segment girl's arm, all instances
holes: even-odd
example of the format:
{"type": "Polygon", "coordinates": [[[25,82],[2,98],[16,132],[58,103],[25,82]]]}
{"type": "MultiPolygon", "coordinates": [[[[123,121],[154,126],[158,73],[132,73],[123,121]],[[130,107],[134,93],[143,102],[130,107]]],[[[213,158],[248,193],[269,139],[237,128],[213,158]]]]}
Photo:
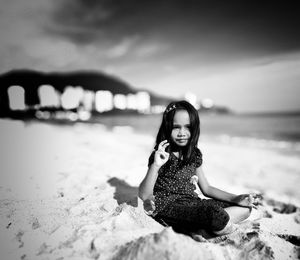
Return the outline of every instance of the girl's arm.
{"type": "Polygon", "coordinates": [[[234,203],[240,206],[251,207],[252,207],[255,200],[252,194],[245,194],[237,195],[223,191],[210,185],[207,180],[201,167],[196,168],[196,173],[198,177],[198,183],[201,190],[203,194],[207,197],[208,197],[220,200],[234,203]]]}
{"type": "Polygon", "coordinates": [[[153,195],[153,190],[156,180],[158,176],[158,172],[160,168],[160,166],[155,166],[157,165],[153,163],[153,164],[149,166],[148,170],[145,177],[141,183],[139,187],[139,197],[144,201],[148,199],[151,199],[153,195]]]}
{"type": "Polygon", "coordinates": [[[153,189],[158,176],[158,172],[161,166],[165,164],[168,160],[169,159],[169,155],[170,154],[165,151],[166,148],[169,144],[167,140],[163,140],[158,146],[158,149],[155,151],[153,163],[149,166],[147,173],[145,177],[141,183],[139,187],[139,197],[144,201],[148,199],[152,200],[153,196],[153,189]]]}
{"type": "Polygon", "coordinates": [[[230,193],[224,191],[214,187],[209,184],[205,176],[201,166],[196,169],[196,173],[198,177],[198,183],[201,190],[203,194],[207,197],[214,198],[220,200],[231,202],[233,202],[237,195],[230,193]]]}

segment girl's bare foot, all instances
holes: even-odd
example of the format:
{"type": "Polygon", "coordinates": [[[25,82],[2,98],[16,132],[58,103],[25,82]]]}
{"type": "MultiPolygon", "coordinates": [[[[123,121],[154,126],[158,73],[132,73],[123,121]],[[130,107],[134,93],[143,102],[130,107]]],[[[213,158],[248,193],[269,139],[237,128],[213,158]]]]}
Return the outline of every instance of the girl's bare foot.
{"type": "Polygon", "coordinates": [[[225,228],[219,231],[213,231],[214,233],[215,234],[219,236],[224,235],[226,235],[234,232],[238,229],[238,225],[236,224],[234,224],[230,222],[228,222],[228,223],[225,227],[225,228]]]}
{"type": "Polygon", "coordinates": [[[192,232],[191,236],[195,241],[200,242],[207,242],[207,241],[201,234],[193,233],[192,232]]]}
{"type": "Polygon", "coordinates": [[[209,233],[205,230],[203,229],[199,229],[197,232],[191,233],[191,237],[195,240],[201,242],[207,242],[207,238],[208,239],[215,237],[214,235],[209,233]]]}

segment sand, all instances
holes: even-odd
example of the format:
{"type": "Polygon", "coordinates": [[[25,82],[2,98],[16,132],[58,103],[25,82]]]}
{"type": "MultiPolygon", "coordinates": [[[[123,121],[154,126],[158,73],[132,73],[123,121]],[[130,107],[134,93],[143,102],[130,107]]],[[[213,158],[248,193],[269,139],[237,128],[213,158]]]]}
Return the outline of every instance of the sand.
{"type": "Polygon", "coordinates": [[[128,127],[114,127],[111,131],[102,125],[94,125],[79,123],[72,125],[59,125],[32,121],[26,123],[22,121],[0,120],[0,184],[0,230],[0,245],[1,259],[183,259],[298,259],[300,255],[300,190],[298,186],[300,182],[300,158],[296,154],[286,153],[241,144],[231,145],[201,140],[199,146],[204,155],[203,167],[210,184],[233,193],[256,192],[263,193],[263,199],[257,210],[253,210],[249,220],[259,222],[261,227],[259,231],[243,224],[238,231],[226,236],[199,241],[195,241],[191,237],[176,233],[170,228],[163,227],[145,214],[141,205],[141,201],[137,199],[137,188],[147,171],[147,160],[154,143],[154,137],[136,132],[128,127]]]}

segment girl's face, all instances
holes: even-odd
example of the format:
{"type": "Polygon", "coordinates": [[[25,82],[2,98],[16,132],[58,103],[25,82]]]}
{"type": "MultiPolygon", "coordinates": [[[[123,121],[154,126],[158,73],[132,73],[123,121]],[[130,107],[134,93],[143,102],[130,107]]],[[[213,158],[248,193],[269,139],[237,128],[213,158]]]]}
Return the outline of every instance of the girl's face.
{"type": "Polygon", "coordinates": [[[171,133],[171,140],[177,145],[181,147],[183,147],[187,145],[191,136],[190,127],[190,120],[188,112],[185,110],[177,110],[174,116],[172,132],[171,133]]]}

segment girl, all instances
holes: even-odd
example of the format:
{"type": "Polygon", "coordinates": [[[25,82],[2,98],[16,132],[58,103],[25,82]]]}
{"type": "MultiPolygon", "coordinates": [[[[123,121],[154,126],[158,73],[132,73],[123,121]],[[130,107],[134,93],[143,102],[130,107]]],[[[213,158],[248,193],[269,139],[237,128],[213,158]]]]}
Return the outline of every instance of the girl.
{"type": "Polygon", "coordinates": [[[202,161],[202,155],[200,151],[197,147],[200,131],[200,124],[197,110],[187,101],[179,101],[170,103],[164,112],[162,122],[157,135],[155,149],[149,157],[147,174],[139,186],[139,196],[144,202],[144,207],[148,214],[161,223],[172,226],[175,231],[183,233],[191,234],[203,229],[212,232],[217,235],[227,234],[232,232],[237,228],[235,224],[244,220],[250,215],[254,200],[253,196],[249,194],[235,195],[221,190],[214,187],[209,184],[205,176],[201,167],[202,161]],[[204,195],[214,199],[200,199],[195,191],[195,180],[204,195]]]}

